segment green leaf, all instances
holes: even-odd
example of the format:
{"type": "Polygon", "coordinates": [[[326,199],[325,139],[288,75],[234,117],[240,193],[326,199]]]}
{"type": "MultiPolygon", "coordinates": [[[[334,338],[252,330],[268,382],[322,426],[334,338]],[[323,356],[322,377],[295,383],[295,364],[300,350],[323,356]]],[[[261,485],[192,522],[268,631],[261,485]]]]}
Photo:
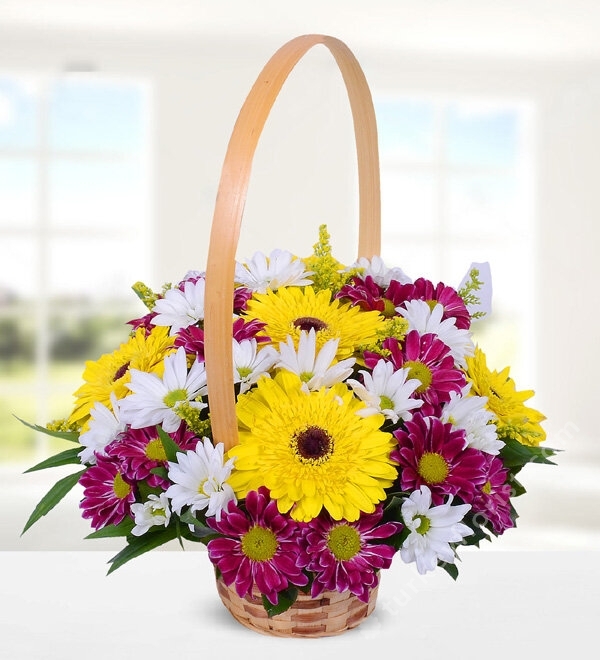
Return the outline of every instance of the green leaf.
{"type": "Polygon", "coordinates": [[[458,577],[459,571],[457,565],[446,562],[439,562],[439,566],[441,566],[455,581],[458,577]]]}
{"type": "Polygon", "coordinates": [[[27,522],[21,534],[23,534],[36,522],[56,506],[64,497],[78,482],[80,477],[85,471],[85,469],[67,476],[58,481],[38,503],[27,522]]]}
{"type": "Polygon", "coordinates": [[[129,561],[168,542],[177,538],[177,531],[173,525],[167,528],[157,531],[151,531],[139,537],[131,536],[127,536],[128,545],[116,555],[109,560],[110,566],[107,574],[111,573],[129,561]]]}
{"type": "Polygon", "coordinates": [[[81,465],[81,461],[78,454],[81,452],[81,446],[77,447],[71,448],[48,458],[23,472],[27,473],[48,468],[71,464],[76,464],[81,465]]]}
{"type": "Polygon", "coordinates": [[[75,442],[79,442],[79,433],[75,431],[55,431],[39,425],[29,423],[14,415],[16,419],[26,426],[36,431],[36,432],[40,432],[50,436],[55,437],[61,438],[70,441],[75,442]]]}
{"type": "Polygon", "coordinates": [[[170,435],[165,432],[160,426],[157,426],[157,431],[165,452],[168,461],[175,462],[177,461],[176,454],[182,452],[182,450],[175,442],[170,435]]]}
{"type": "Polygon", "coordinates": [[[189,524],[194,526],[194,531],[191,533],[198,539],[207,537],[217,535],[216,531],[197,519],[193,513],[192,514],[189,509],[180,514],[179,518],[182,523],[189,524]]]}
{"type": "Polygon", "coordinates": [[[86,536],[85,539],[91,539],[110,538],[127,536],[131,534],[131,531],[135,525],[134,521],[130,518],[125,518],[122,522],[117,525],[109,525],[93,532],[86,536]]]}
{"type": "Polygon", "coordinates": [[[265,595],[262,595],[262,599],[263,605],[269,617],[271,617],[286,611],[293,605],[297,598],[298,590],[296,587],[290,587],[278,593],[278,604],[274,605],[267,599],[265,595]]]}
{"type": "Polygon", "coordinates": [[[554,461],[549,461],[549,457],[553,456],[559,451],[551,448],[527,446],[512,438],[504,438],[505,445],[500,451],[500,455],[505,466],[511,468],[520,468],[529,463],[538,463],[555,465],[554,461]]]}

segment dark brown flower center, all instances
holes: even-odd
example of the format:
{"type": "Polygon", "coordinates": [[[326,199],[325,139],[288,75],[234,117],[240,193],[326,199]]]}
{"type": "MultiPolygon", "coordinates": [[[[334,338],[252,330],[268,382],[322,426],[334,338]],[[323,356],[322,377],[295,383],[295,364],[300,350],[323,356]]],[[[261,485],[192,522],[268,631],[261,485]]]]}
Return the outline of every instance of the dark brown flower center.
{"type": "Polygon", "coordinates": [[[326,459],[331,455],[333,448],[333,441],[330,435],[324,430],[317,426],[309,426],[298,432],[294,437],[295,450],[299,457],[305,461],[312,462],[319,462],[326,459]]]}
{"type": "Polygon", "coordinates": [[[130,365],[130,362],[128,362],[119,367],[119,368],[115,373],[113,377],[113,382],[117,381],[118,380],[124,376],[128,369],[130,365]]]}
{"type": "Polygon", "coordinates": [[[312,329],[316,331],[324,330],[328,327],[326,323],[322,320],[315,317],[306,316],[297,318],[293,323],[295,327],[308,332],[312,329]]]}

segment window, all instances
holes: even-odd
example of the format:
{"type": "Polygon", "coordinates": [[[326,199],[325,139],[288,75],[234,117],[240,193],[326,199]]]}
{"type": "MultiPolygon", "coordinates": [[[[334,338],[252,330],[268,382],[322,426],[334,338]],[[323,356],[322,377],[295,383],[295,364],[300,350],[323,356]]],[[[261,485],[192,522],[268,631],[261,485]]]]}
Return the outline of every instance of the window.
{"type": "Polygon", "coordinates": [[[151,280],[149,260],[151,208],[149,202],[150,164],[149,153],[150,87],[142,81],[113,79],[93,74],[68,74],[56,79],[0,72],[0,369],[0,426],[3,431],[0,460],[31,460],[33,451],[47,454],[49,439],[21,425],[12,415],[41,424],[70,413],[74,391],[81,382],[82,363],[112,349],[127,338],[128,329],[122,320],[141,315],[135,296],[127,287],[139,279],[151,280]]]}
{"type": "Polygon", "coordinates": [[[489,323],[483,320],[472,325],[475,337],[485,348],[490,368],[501,369],[508,365],[520,388],[526,390],[533,377],[533,279],[534,275],[532,137],[533,109],[529,103],[460,98],[430,98],[379,95],[375,97],[381,156],[383,259],[389,264],[399,265],[413,278],[423,275],[456,287],[472,262],[490,262],[493,286],[492,313],[489,323]]]}

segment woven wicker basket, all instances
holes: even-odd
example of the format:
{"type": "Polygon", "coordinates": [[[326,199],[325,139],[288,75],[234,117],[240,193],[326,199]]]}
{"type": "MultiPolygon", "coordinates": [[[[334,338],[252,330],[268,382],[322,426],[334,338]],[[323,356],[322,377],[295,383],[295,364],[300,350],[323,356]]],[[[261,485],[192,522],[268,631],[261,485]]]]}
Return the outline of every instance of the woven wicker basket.
{"type": "MultiPolygon", "coordinates": [[[[254,152],[268,115],[289,73],[308,50],[319,43],[331,51],[342,74],[351,106],[357,153],[360,215],[358,256],[370,258],[380,253],[380,190],[378,146],[375,114],[369,88],[359,63],[346,45],[336,38],[324,35],[303,35],[284,44],[265,65],[241,108],[230,139],[221,174],[211,231],[207,260],[204,322],[205,358],[212,434],[215,442],[222,442],[227,450],[236,444],[238,438],[233,371],[231,328],[235,259],[254,152]]],[[[350,593],[327,592],[315,600],[301,593],[296,602],[287,612],[268,618],[258,591],[242,599],[219,579],[217,583],[219,595],[227,608],[236,619],[248,628],[271,635],[294,637],[317,637],[337,634],[357,626],[375,607],[377,588],[371,591],[369,602],[364,603],[350,593]]]]}
{"type": "Polygon", "coordinates": [[[264,609],[260,592],[254,588],[250,595],[240,598],[233,587],[227,587],[220,577],[217,581],[217,589],[222,602],[236,620],[249,629],[268,635],[284,637],[318,637],[338,635],[359,625],[375,608],[378,588],[371,589],[369,597],[369,602],[365,603],[349,592],[324,591],[317,599],[300,592],[296,601],[292,607],[281,614],[269,617],[264,609]]]}

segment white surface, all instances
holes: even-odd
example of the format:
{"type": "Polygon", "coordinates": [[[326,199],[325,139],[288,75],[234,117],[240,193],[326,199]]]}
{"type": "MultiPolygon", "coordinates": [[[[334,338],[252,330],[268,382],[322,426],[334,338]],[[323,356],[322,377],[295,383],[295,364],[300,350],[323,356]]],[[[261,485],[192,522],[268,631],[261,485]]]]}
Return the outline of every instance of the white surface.
{"type": "Polygon", "coordinates": [[[456,583],[441,570],[421,577],[413,567],[397,561],[383,574],[376,610],[360,627],[336,637],[313,639],[276,639],[245,629],[228,614],[217,596],[210,562],[204,553],[148,553],[106,577],[105,573],[109,552],[4,552],[0,554],[0,657],[6,660],[102,660],[216,658],[223,659],[306,658],[308,652],[311,660],[378,657],[459,660],[541,657],[550,660],[568,657],[596,642],[597,619],[600,612],[600,552],[482,552],[472,549],[464,553],[456,583]]]}

